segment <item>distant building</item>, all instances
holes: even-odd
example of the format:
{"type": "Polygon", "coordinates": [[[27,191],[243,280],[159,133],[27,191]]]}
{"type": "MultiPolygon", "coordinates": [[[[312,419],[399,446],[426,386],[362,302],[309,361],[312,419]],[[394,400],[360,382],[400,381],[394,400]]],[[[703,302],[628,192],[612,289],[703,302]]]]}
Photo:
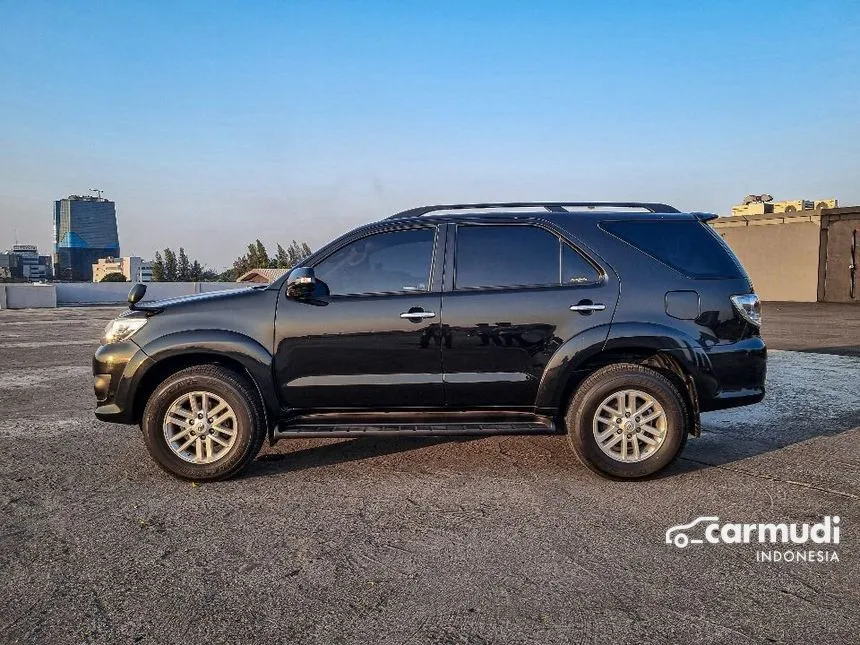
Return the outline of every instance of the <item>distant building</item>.
{"type": "Polygon", "coordinates": [[[57,280],[88,281],[93,278],[92,267],[100,258],[119,257],[120,251],[117,228],[115,203],[100,197],[72,195],[54,202],[54,275],[57,280]]]}
{"type": "Polygon", "coordinates": [[[36,245],[16,244],[11,249],[0,255],[0,279],[9,280],[17,280],[38,281],[52,278],[51,258],[47,256],[39,256],[36,245]]]}
{"type": "MultiPolygon", "coordinates": [[[[721,236],[739,258],[751,280],[759,297],[766,301],[827,302],[847,302],[860,303],[860,280],[855,269],[860,245],[860,206],[803,210],[717,218],[709,222],[715,231],[721,236]]],[[[813,333],[826,333],[826,329],[817,330],[813,333]]]]}
{"type": "Polygon", "coordinates": [[[243,274],[237,278],[236,282],[265,283],[271,283],[289,272],[290,269],[278,269],[265,268],[261,269],[253,269],[243,274]]]}
{"type": "Polygon", "coordinates": [[[14,244],[11,252],[19,257],[20,261],[22,278],[31,281],[37,281],[49,279],[53,277],[52,264],[50,256],[40,256],[36,245],[18,244],[14,244]]]}
{"type": "Polygon", "coordinates": [[[13,280],[22,280],[22,274],[20,264],[20,257],[16,254],[9,252],[4,253],[0,253],[0,280],[8,281],[13,280]]]}
{"type": "Polygon", "coordinates": [[[129,282],[152,282],[152,267],[151,262],[136,256],[129,256],[120,258],[101,258],[91,266],[92,276],[92,282],[99,282],[107,275],[111,273],[120,273],[124,275],[129,282]]]}

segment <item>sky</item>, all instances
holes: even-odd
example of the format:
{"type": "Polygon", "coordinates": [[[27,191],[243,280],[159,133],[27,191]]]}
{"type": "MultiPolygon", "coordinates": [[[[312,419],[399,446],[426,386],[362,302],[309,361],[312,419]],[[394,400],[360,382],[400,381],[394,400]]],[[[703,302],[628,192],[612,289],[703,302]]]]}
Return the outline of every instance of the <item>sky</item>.
{"type": "Polygon", "coordinates": [[[838,197],[841,204],[860,204],[860,2],[771,0],[733,2],[493,1],[192,1],[54,2],[0,0],[0,251],[18,240],[50,253],[52,200],[98,188],[117,204],[121,253],[151,257],[156,249],[184,247],[189,255],[214,268],[226,268],[257,237],[270,247],[298,238],[315,248],[355,226],[419,204],[511,200],[642,200],[725,214],[748,193],[768,192],[778,199],[838,197]]]}

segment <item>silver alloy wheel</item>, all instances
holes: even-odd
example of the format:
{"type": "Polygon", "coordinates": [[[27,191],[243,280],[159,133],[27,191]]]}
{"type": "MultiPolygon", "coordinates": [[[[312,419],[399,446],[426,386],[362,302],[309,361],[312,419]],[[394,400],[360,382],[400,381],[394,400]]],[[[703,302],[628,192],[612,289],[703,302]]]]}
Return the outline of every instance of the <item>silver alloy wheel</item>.
{"type": "Polygon", "coordinates": [[[163,430],[166,442],[171,451],[185,461],[197,464],[208,464],[220,460],[230,452],[237,438],[238,423],[236,415],[231,406],[219,396],[207,391],[194,391],[178,397],[169,407],[163,420],[163,430]]]}
{"type": "Polygon", "coordinates": [[[645,461],[660,449],[666,438],[668,421],[664,409],[654,397],[642,391],[626,389],[614,393],[604,399],[598,407],[593,420],[593,435],[602,452],[614,460],[629,463],[645,461]]]}

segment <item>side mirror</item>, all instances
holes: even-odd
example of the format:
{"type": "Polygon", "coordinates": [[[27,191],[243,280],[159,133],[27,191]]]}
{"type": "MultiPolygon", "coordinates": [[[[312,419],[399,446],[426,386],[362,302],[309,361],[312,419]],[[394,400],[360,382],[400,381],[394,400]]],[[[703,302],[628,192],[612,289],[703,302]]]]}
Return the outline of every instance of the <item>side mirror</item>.
{"type": "Polygon", "coordinates": [[[314,269],[310,267],[297,267],[291,271],[287,279],[287,293],[288,297],[299,299],[305,299],[309,298],[314,294],[317,284],[317,280],[315,276],[314,269]]]}
{"type": "Polygon", "coordinates": [[[147,290],[146,284],[136,283],[130,290],[128,296],[129,309],[134,310],[136,303],[143,299],[147,290]]]}

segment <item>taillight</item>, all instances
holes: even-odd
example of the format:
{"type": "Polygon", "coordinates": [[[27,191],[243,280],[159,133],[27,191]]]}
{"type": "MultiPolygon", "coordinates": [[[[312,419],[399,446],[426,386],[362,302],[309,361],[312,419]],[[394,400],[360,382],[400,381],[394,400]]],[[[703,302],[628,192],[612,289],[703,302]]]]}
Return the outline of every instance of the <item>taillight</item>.
{"type": "Polygon", "coordinates": [[[761,306],[759,298],[756,294],[752,293],[751,294],[735,295],[731,297],[732,304],[744,320],[757,327],[761,327],[761,306]]]}

